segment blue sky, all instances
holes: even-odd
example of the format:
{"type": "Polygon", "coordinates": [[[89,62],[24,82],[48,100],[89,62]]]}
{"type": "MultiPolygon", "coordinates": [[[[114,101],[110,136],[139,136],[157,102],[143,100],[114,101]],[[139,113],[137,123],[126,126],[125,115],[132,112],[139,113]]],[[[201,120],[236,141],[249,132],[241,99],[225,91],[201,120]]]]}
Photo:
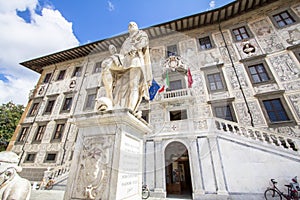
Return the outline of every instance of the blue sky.
{"type": "Polygon", "coordinates": [[[171,0],[152,0],[148,1],[138,0],[112,0],[108,1],[104,0],[91,0],[85,1],[63,0],[41,0],[39,1],[42,6],[49,5],[60,11],[67,20],[73,23],[73,28],[75,35],[81,44],[111,37],[111,36],[126,32],[127,28],[128,22],[133,21],[137,22],[140,28],[144,28],[153,25],[169,21],[186,16],[194,14],[225,5],[233,1],[234,0],[171,0]]]}
{"type": "Polygon", "coordinates": [[[40,75],[18,64],[22,62],[39,57],[95,41],[104,39],[121,34],[126,33],[129,21],[136,21],[140,28],[144,28],[220,7],[232,2],[233,0],[155,0],[148,1],[138,0],[61,0],[0,0],[0,92],[0,104],[6,103],[10,101],[19,104],[27,104],[29,92],[34,88],[40,75]]]}

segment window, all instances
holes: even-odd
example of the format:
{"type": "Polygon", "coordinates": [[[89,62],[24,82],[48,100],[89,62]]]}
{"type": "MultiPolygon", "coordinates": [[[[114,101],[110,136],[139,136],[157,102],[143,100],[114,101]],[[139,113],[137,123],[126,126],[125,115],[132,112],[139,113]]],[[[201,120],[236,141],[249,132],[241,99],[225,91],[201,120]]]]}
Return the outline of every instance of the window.
{"type": "Polygon", "coordinates": [[[44,113],[47,114],[51,114],[52,111],[55,103],[55,100],[49,100],[44,113]]]}
{"type": "Polygon", "coordinates": [[[56,161],[57,153],[47,153],[45,158],[45,162],[55,162],[56,161]]]}
{"type": "Polygon", "coordinates": [[[85,107],[85,109],[93,109],[95,105],[96,97],[96,92],[94,93],[88,94],[87,97],[85,107]]]}
{"type": "Polygon", "coordinates": [[[67,97],[67,99],[66,97],[62,108],[62,112],[69,112],[71,110],[72,102],[73,97],[67,97]]]}
{"type": "Polygon", "coordinates": [[[56,128],[53,136],[53,140],[60,140],[62,137],[65,125],[65,123],[60,123],[56,125],[56,128]]]}
{"type": "Polygon", "coordinates": [[[272,122],[289,121],[289,117],[288,117],[286,112],[282,104],[280,99],[278,97],[277,99],[265,100],[262,101],[269,118],[270,121],[272,122]]]}
{"type": "Polygon", "coordinates": [[[212,48],[212,44],[210,39],[208,35],[207,37],[199,38],[200,48],[203,50],[207,49],[211,49],[212,48]]]}
{"type": "Polygon", "coordinates": [[[169,82],[170,84],[170,88],[168,88],[168,91],[178,90],[183,89],[182,85],[182,81],[180,80],[174,80],[169,82]]]}
{"type": "Polygon", "coordinates": [[[143,119],[147,122],[149,123],[149,110],[142,110],[142,119],[143,119]]]}
{"type": "Polygon", "coordinates": [[[76,67],[73,73],[72,77],[80,77],[82,72],[82,67],[76,67]]]}
{"type": "Polygon", "coordinates": [[[257,83],[269,81],[270,79],[264,66],[261,62],[260,64],[254,65],[248,67],[251,78],[253,83],[257,83]]]}
{"type": "Polygon", "coordinates": [[[36,102],[35,104],[34,102],[29,112],[29,116],[33,116],[37,114],[39,105],[39,102],[36,102]]]}
{"type": "Polygon", "coordinates": [[[25,162],[32,162],[33,163],[35,159],[36,155],[35,153],[28,153],[26,157],[25,162]]]}
{"type": "Polygon", "coordinates": [[[46,125],[40,125],[38,128],[38,129],[35,136],[34,141],[41,141],[43,137],[46,127],[46,125]]]}
{"type": "Polygon", "coordinates": [[[57,80],[63,80],[66,72],[66,70],[61,70],[59,73],[58,78],[57,76],[57,80]]]}
{"type": "Polygon", "coordinates": [[[43,83],[49,83],[50,81],[50,80],[52,73],[47,73],[45,76],[44,81],[43,79],[43,83]]]}
{"type": "Polygon", "coordinates": [[[93,73],[100,73],[101,71],[101,62],[96,62],[94,68],[93,73]]]}
{"type": "Polygon", "coordinates": [[[250,37],[248,33],[247,32],[246,28],[243,26],[244,27],[240,27],[232,30],[234,36],[236,40],[236,41],[240,41],[246,39],[250,37]]]}
{"type": "Polygon", "coordinates": [[[223,106],[215,106],[214,109],[215,116],[219,118],[231,121],[235,121],[234,120],[231,109],[230,105],[227,105],[223,106]]]}
{"type": "Polygon", "coordinates": [[[24,142],[26,139],[27,135],[29,131],[29,127],[23,127],[21,130],[19,137],[17,141],[20,142],[24,142]]]}
{"type": "Polygon", "coordinates": [[[212,91],[224,90],[223,79],[222,81],[221,73],[217,72],[219,73],[209,74],[207,75],[208,85],[209,85],[209,89],[212,91]]]}
{"type": "Polygon", "coordinates": [[[182,120],[187,119],[187,110],[174,110],[176,111],[172,111],[168,112],[170,113],[170,121],[182,120]]]}
{"type": "Polygon", "coordinates": [[[71,161],[73,157],[74,151],[71,151],[69,158],[69,161],[71,161]]]}
{"type": "Polygon", "coordinates": [[[276,23],[279,27],[283,27],[294,23],[295,21],[290,14],[286,11],[280,13],[279,14],[273,15],[273,17],[276,23]]]}
{"type": "Polygon", "coordinates": [[[177,46],[178,45],[170,45],[172,46],[168,46],[167,49],[167,57],[173,56],[177,56],[178,55],[177,46]]]}

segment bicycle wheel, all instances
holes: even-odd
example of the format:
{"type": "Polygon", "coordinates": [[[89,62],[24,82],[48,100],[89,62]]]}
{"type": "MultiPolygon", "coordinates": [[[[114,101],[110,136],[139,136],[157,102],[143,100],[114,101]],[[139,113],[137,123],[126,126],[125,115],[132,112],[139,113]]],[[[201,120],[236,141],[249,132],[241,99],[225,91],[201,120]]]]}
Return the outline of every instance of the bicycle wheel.
{"type": "Polygon", "coordinates": [[[142,199],[146,199],[149,198],[150,194],[150,193],[149,189],[144,189],[146,190],[142,190],[142,199]]]}
{"type": "Polygon", "coordinates": [[[282,197],[280,193],[274,189],[270,188],[266,190],[264,194],[265,199],[268,200],[272,200],[270,199],[275,200],[282,200],[282,197]]]}

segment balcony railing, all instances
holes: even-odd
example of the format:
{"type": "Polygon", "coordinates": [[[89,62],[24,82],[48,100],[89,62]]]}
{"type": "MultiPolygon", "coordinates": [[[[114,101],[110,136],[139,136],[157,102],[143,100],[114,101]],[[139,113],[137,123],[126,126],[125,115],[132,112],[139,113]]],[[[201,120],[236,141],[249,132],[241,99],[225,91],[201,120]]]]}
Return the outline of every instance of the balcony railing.
{"type": "Polygon", "coordinates": [[[190,89],[180,89],[182,90],[177,90],[169,91],[162,93],[163,97],[163,99],[168,99],[179,98],[191,96],[191,94],[190,89]]]}

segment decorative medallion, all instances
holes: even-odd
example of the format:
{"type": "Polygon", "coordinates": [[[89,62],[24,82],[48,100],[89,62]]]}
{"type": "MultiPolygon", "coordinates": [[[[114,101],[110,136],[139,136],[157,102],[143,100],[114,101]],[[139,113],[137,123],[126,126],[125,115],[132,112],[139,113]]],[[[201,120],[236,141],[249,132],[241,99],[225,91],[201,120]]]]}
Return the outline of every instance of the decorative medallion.
{"type": "Polygon", "coordinates": [[[254,53],[256,49],[255,48],[250,42],[245,42],[243,47],[243,51],[245,54],[249,54],[254,53]]]}
{"type": "Polygon", "coordinates": [[[70,88],[74,88],[76,85],[76,80],[72,80],[69,86],[70,88]]]}
{"type": "Polygon", "coordinates": [[[44,92],[45,87],[43,86],[42,85],[38,92],[39,96],[40,95],[44,92]]]}

